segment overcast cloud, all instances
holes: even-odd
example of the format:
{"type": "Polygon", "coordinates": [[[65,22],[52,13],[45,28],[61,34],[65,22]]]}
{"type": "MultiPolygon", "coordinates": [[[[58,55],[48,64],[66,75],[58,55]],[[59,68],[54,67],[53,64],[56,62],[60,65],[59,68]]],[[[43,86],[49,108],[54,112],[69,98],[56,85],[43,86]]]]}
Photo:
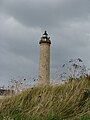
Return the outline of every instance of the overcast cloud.
{"type": "Polygon", "coordinates": [[[53,80],[54,73],[58,70],[60,65],[61,65],[68,60],[72,58],[81,58],[86,66],[90,67],[90,57],[89,53],[90,49],[90,0],[0,0],[0,86],[4,85],[5,84],[6,85],[10,79],[14,78],[18,78],[18,76],[22,77],[23,76],[27,78],[28,77],[33,77],[37,78],[38,74],[39,60],[39,41],[45,29],[46,30],[47,30],[51,39],[52,43],[51,48],[51,77],[53,80]]]}

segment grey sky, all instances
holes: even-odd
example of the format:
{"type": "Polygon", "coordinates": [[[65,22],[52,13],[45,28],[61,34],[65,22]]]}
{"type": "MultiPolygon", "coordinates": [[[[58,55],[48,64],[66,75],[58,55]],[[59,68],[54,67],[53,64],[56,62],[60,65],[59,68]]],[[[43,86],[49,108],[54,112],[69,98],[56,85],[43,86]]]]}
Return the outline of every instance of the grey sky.
{"type": "Polygon", "coordinates": [[[90,0],[0,0],[0,85],[7,84],[8,81],[12,78],[18,78],[18,76],[33,77],[37,78],[36,77],[38,76],[39,54],[39,42],[40,38],[45,30],[47,30],[51,38],[52,43],[51,48],[51,77],[52,79],[55,72],[56,72],[60,65],[61,65],[68,60],[72,58],[81,58],[88,67],[90,67],[90,57],[89,53],[90,49],[90,0]]]}

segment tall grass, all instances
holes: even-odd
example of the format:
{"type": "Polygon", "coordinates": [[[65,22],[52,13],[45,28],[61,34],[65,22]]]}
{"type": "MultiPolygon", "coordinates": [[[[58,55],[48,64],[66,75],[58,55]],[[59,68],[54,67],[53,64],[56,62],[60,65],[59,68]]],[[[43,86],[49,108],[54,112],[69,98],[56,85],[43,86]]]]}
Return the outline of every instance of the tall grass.
{"type": "Polygon", "coordinates": [[[89,77],[85,77],[85,78],[71,81],[73,82],[68,82],[64,84],[43,86],[37,86],[29,89],[25,91],[20,94],[10,98],[6,99],[0,103],[0,114],[1,118],[0,120],[5,117],[8,116],[15,119],[16,120],[45,120],[66,120],[64,119],[72,120],[70,119],[77,120],[89,120],[90,110],[90,81],[89,77]],[[88,118],[85,117],[89,116],[88,117],[88,118]]]}

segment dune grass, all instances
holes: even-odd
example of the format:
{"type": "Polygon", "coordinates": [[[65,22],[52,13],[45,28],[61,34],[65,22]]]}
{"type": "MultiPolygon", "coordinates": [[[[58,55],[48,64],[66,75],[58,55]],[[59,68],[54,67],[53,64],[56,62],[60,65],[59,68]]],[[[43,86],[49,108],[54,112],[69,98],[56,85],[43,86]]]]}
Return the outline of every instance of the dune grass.
{"type": "Polygon", "coordinates": [[[74,80],[71,82],[64,83],[64,84],[43,86],[37,86],[29,89],[13,97],[7,99],[7,98],[0,103],[0,120],[22,120],[90,120],[90,78],[88,77],[84,77],[84,78],[76,80],[74,80]]]}

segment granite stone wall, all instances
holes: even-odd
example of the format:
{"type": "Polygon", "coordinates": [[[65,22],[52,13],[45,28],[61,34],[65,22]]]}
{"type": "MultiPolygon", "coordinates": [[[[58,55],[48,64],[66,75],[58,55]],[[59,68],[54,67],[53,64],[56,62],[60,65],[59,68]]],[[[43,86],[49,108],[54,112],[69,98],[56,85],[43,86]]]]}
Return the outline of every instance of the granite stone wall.
{"type": "Polygon", "coordinates": [[[39,70],[39,84],[45,84],[43,85],[50,83],[50,44],[48,43],[41,43],[40,46],[40,57],[39,70]]]}

